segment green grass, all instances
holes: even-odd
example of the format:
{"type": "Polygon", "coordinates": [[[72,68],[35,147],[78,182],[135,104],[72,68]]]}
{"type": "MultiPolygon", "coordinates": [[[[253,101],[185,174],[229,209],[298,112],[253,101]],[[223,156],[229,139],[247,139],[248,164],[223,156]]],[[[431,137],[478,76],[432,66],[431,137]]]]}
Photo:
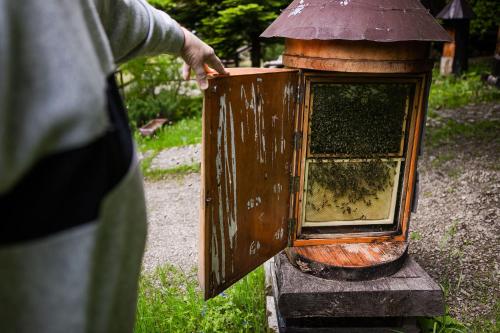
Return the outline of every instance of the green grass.
{"type": "Polygon", "coordinates": [[[152,169],[144,166],[144,163],[142,167],[143,169],[143,176],[152,181],[156,181],[164,179],[168,176],[175,175],[185,175],[193,173],[199,173],[201,168],[201,163],[190,165],[183,165],[175,168],[169,169],[152,169]]]}
{"type": "Polygon", "coordinates": [[[143,137],[136,133],[136,140],[139,150],[143,152],[150,152],[157,153],[165,149],[175,147],[201,143],[202,123],[200,118],[192,118],[190,119],[184,119],[174,124],[175,125],[166,126],[152,137],[143,137]]]}
{"type": "Polygon", "coordinates": [[[478,333],[496,333],[500,332],[500,300],[497,296],[497,300],[494,308],[491,317],[495,319],[478,319],[473,321],[469,327],[471,332],[478,333]]]}
{"type": "Polygon", "coordinates": [[[434,117],[436,110],[443,108],[456,108],[468,105],[474,103],[474,104],[491,101],[500,100],[500,89],[484,84],[481,80],[481,74],[490,70],[485,63],[471,65],[470,70],[459,77],[451,76],[441,76],[438,71],[434,71],[434,77],[429,100],[429,116],[434,117]]]}
{"type": "Polygon", "coordinates": [[[165,178],[167,175],[182,174],[186,174],[200,171],[200,164],[186,166],[182,166],[171,169],[151,169],[151,164],[153,160],[162,150],[175,147],[201,143],[202,125],[201,118],[196,118],[184,119],[173,125],[167,126],[160,130],[153,137],[144,137],[137,133],[135,135],[135,140],[139,149],[143,154],[147,153],[149,155],[141,161],[141,169],[144,176],[150,180],[157,180],[165,178]]]}
{"type": "Polygon", "coordinates": [[[410,235],[410,239],[416,241],[418,241],[422,239],[422,235],[418,232],[416,231],[412,231],[410,235]]]}
{"type": "Polygon", "coordinates": [[[146,274],[141,277],[135,333],[190,332],[266,332],[266,323],[264,283],[264,271],[262,267],[253,272],[222,294],[211,300],[204,302],[196,280],[170,265],[159,269],[155,273],[150,275],[146,274]]]}
{"type": "Polygon", "coordinates": [[[450,143],[459,138],[470,140],[491,141],[495,140],[496,141],[500,140],[498,133],[500,133],[500,121],[490,120],[484,120],[473,123],[460,123],[452,119],[450,119],[440,127],[433,128],[429,128],[426,134],[426,143],[432,147],[436,147],[446,143],[450,143]]]}
{"type": "Polygon", "coordinates": [[[447,315],[439,317],[431,318],[425,318],[419,319],[418,323],[423,333],[468,333],[467,327],[463,324],[457,320],[447,315]]]}
{"type": "Polygon", "coordinates": [[[435,158],[432,162],[431,164],[433,168],[438,168],[442,166],[447,162],[453,160],[455,156],[453,153],[443,153],[435,158]]]}
{"type": "Polygon", "coordinates": [[[500,301],[497,301],[492,315],[493,319],[480,318],[467,325],[455,319],[448,315],[432,318],[425,318],[419,319],[418,323],[422,330],[422,333],[496,333],[500,332],[500,301]]]}

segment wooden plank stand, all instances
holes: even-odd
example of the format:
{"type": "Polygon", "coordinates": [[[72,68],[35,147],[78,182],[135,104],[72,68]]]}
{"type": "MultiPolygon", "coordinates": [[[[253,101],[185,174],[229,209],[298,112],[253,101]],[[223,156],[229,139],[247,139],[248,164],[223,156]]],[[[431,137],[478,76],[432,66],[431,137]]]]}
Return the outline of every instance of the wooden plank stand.
{"type": "Polygon", "coordinates": [[[280,333],[311,332],[406,332],[420,332],[416,322],[418,317],[437,316],[444,314],[444,297],[440,288],[433,280],[412,258],[408,257],[399,271],[390,276],[368,281],[351,281],[327,280],[302,272],[291,264],[286,254],[282,252],[266,263],[266,278],[269,293],[268,300],[268,313],[274,312],[275,316],[269,316],[270,328],[280,333]]]}

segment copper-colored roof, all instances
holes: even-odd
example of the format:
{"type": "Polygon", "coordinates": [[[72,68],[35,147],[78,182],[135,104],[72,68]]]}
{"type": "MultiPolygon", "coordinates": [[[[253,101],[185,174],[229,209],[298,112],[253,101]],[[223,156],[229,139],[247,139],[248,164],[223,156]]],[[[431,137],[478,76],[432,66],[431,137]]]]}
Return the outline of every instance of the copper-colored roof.
{"type": "Polygon", "coordinates": [[[453,0],[453,1],[443,8],[443,9],[437,16],[437,18],[448,20],[451,19],[471,19],[475,18],[475,14],[471,6],[467,2],[466,0],[453,0]]]}
{"type": "Polygon", "coordinates": [[[362,40],[382,42],[411,41],[451,41],[449,35],[429,13],[419,0],[294,0],[268,28],[260,37],[281,37],[306,40],[318,39],[323,40],[362,40]]]}

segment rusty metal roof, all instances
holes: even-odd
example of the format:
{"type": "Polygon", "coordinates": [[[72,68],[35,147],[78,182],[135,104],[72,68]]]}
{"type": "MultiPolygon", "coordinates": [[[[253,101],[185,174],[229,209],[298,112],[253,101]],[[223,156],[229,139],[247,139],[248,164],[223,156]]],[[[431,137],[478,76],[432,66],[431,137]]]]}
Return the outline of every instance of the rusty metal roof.
{"type": "Polygon", "coordinates": [[[268,28],[260,37],[281,37],[306,40],[318,39],[323,40],[362,40],[382,42],[411,41],[451,41],[450,37],[422,4],[417,0],[294,0],[268,28]]]}
{"type": "Polygon", "coordinates": [[[455,19],[471,19],[475,18],[475,14],[471,6],[467,2],[466,0],[453,0],[453,1],[443,8],[443,10],[437,15],[437,19],[438,18],[446,20],[455,19]]]}

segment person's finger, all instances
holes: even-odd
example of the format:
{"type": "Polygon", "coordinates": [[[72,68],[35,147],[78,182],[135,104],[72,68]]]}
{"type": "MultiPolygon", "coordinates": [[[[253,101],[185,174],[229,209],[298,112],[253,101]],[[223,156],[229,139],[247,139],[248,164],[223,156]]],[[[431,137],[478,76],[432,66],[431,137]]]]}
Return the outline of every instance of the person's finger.
{"type": "Polygon", "coordinates": [[[205,78],[199,78],[198,77],[197,82],[201,90],[207,90],[209,86],[208,80],[205,76],[205,78]]]}
{"type": "Polygon", "coordinates": [[[184,79],[184,80],[188,81],[190,79],[191,73],[191,66],[190,66],[186,63],[184,63],[182,70],[182,75],[184,79]]]}
{"type": "Polygon", "coordinates": [[[215,55],[210,56],[206,61],[208,65],[209,65],[214,69],[220,74],[223,75],[227,75],[229,74],[225,69],[220,59],[214,54],[215,55]]]}
{"type": "Polygon", "coordinates": [[[201,90],[206,90],[208,87],[207,73],[205,71],[204,65],[197,65],[199,66],[194,66],[193,69],[194,70],[196,75],[196,79],[201,90]]]}
{"type": "Polygon", "coordinates": [[[212,68],[205,64],[204,67],[205,71],[207,75],[215,75],[219,74],[216,70],[212,68]]]}

